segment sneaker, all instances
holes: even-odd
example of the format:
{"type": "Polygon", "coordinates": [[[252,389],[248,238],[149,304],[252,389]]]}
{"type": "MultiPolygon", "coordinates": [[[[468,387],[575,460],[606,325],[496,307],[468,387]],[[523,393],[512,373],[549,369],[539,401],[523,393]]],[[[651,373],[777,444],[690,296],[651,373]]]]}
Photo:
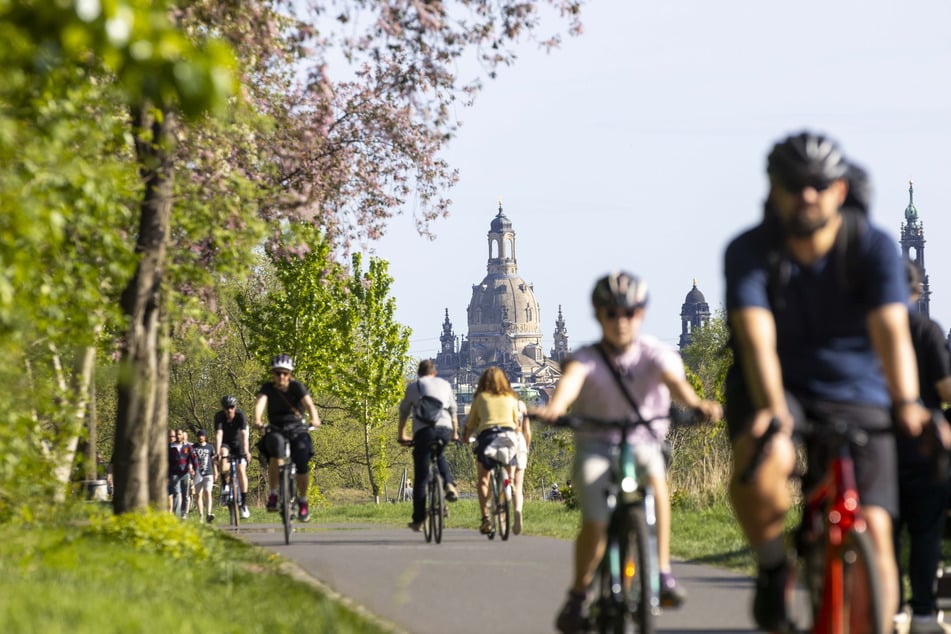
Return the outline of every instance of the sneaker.
{"type": "Polygon", "coordinates": [[[458,493],[456,488],[453,483],[447,483],[444,488],[446,501],[450,502],[454,502],[458,500],[458,493]]]}
{"type": "Polygon", "coordinates": [[[486,535],[492,533],[492,526],[491,522],[489,518],[485,516],[483,516],[480,528],[480,533],[486,535]]]}
{"type": "Polygon", "coordinates": [[[220,503],[221,506],[227,506],[229,501],[230,495],[230,486],[225,484],[222,488],[220,503]]]}
{"type": "Polygon", "coordinates": [[[513,524],[512,531],[515,535],[519,535],[522,530],[522,515],[521,511],[515,511],[513,524]]]}
{"type": "Polygon", "coordinates": [[[556,629],[563,634],[573,634],[587,631],[587,620],[583,613],[585,596],[570,591],[566,600],[556,619],[555,624],[556,629]]]}
{"type": "Polygon", "coordinates": [[[755,585],[755,594],[753,604],[753,617],[759,628],[766,631],[775,631],[783,628],[787,620],[786,615],[785,592],[788,575],[787,562],[783,563],[771,569],[760,568],[755,585]]]}
{"type": "Polygon", "coordinates": [[[240,517],[243,519],[249,519],[250,517],[250,513],[248,508],[246,505],[242,505],[240,509],[240,517]]]}
{"type": "Polygon", "coordinates": [[[267,512],[277,512],[278,508],[278,497],[276,493],[270,493],[266,505],[267,512]]]}
{"type": "Polygon", "coordinates": [[[208,523],[212,523],[214,521],[215,517],[213,513],[209,513],[206,518],[206,519],[208,523]]]}
{"type": "Polygon", "coordinates": [[[686,592],[681,588],[672,574],[668,572],[662,572],[660,575],[660,606],[663,608],[680,608],[686,599],[686,592]]]}
{"type": "Polygon", "coordinates": [[[423,528],[423,522],[414,522],[410,521],[407,525],[412,531],[417,532],[421,532],[423,528]]]}
{"type": "Polygon", "coordinates": [[[310,518],[308,504],[307,500],[300,500],[298,504],[298,511],[299,509],[298,519],[302,522],[309,522],[310,518]]]}

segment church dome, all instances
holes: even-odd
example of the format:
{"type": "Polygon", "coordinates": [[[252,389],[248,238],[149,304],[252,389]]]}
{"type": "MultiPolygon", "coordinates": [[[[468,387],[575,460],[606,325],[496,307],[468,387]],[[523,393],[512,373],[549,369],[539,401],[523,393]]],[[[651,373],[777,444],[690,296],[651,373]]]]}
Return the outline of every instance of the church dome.
{"type": "Polygon", "coordinates": [[[468,319],[470,338],[481,334],[490,335],[539,335],[540,331],[538,304],[532,286],[517,276],[505,276],[490,274],[479,284],[472,287],[472,296],[468,309],[468,319]]]}
{"type": "Polygon", "coordinates": [[[697,287],[695,281],[692,289],[688,293],[685,298],[684,304],[699,304],[706,303],[705,297],[701,291],[697,287]]]}
{"type": "Polygon", "coordinates": [[[490,225],[490,231],[497,233],[512,231],[512,224],[508,217],[503,214],[501,206],[500,206],[498,215],[493,218],[490,225]]]}

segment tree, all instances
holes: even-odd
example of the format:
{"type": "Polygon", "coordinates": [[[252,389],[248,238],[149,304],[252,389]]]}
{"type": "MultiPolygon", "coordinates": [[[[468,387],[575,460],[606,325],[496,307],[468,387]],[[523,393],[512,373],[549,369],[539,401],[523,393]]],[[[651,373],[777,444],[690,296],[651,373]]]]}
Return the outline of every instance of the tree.
{"type": "Polygon", "coordinates": [[[367,272],[362,271],[362,257],[357,253],[352,259],[352,269],[346,289],[347,297],[342,299],[338,313],[339,327],[347,344],[333,371],[335,379],[328,387],[333,395],[337,397],[347,416],[362,427],[365,463],[373,497],[379,502],[381,483],[386,481],[390,462],[386,449],[395,436],[394,412],[403,394],[405,369],[409,360],[408,354],[410,330],[395,321],[396,302],[390,295],[393,279],[387,272],[387,262],[371,257],[367,272]]]}
{"type": "Polygon", "coordinates": [[[691,342],[681,352],[689,372],[696,377],[698,392],[709,398],[724,402],[724,386],[727,371],[732,364],[732,353],[728,346],[729,334],[724,311],[720,310],[704,324],[691,332],[691,342]]]}

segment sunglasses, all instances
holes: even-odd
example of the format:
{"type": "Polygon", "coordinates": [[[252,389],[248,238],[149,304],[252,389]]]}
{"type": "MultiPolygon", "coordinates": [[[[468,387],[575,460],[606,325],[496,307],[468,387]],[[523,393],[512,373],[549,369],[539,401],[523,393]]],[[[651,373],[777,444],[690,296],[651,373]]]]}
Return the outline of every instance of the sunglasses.
{"type": "Polygon", "coordinates": [[[272,374],[276,376],[286,376],[290,374],[290,372],[281,370],[274,370],[273,369],[272,374]]]}
{"type": "Polygon", "coordinates": [[[236,406],[229,406],[225,409],[229,410],[233,410],[236,409],[236,406]]]}
{"type": "Polygon", "coordinates": [[[799,193],[807,188],[811,188],[818,192],[822,192],[829,188],[836,180],[821,178],[801,180],[793,178],[788,179],[780,179],[779,183],[782,188],[789,193],[799,193]]]}
{"type": "Polygon", "coordinates": [[[608,319],[616,319],[622,316],[629,319],[633,317],[638,309],[638,307],[625,309],[611,308],[605,309],[605,317],[608,319]]]}

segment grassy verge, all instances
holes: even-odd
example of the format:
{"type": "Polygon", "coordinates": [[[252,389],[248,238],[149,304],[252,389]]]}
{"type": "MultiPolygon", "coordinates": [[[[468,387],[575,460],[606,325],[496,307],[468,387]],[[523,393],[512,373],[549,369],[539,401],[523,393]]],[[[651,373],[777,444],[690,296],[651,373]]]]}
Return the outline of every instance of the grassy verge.
{"type": "MultiPolygon", "coordinates": [[[[122,632],[163,633],[328,631],[371,634],[386,631],[385,627],[338,603],[314,587],[290,578],[280,557],[252,547],[192,518],[183,522],[166,513],[134,514],[115,518],[106,510],[84,504],[68,513],[66,518],[56,523],[23,522],[0,526],[0,622],[5,632],[41,632],[53,634],[78,632],[117,633],[122,632]]],[[[676,557],[749,572],[752,562],[728,507],[690,508],[682,504],[674,508],[673,552],[676,557]]],[[[403,526],[410,519],[410,503],[392,504],[338,504],[313,508],[313,522],[301,530],[322,530],[322,526],[339,523],[367,523],[403,526]]],[[[525,507],[525,534],[573,539],[580,515],[558,503],[528,501],[525,507]]],[[[451,505],[447,527],[477,530],[480,514],[476,500],[465,499],[451,505]]],[[[251,522],[276,521],[276,516],[254,509],[251,522]]]]}
{"type": "Polygon", "coordinates": [[[84,512],[56,525],[23,523],[0,526],[0,621],[5,632],[83,633],[126,633],[285,632],[331,631],[351,633],[373,633],[385,631],[307,584],[296,582],[282,572],[282,560],[196,522],[182,522],[163,512],[119,517],[84,512]]]}

